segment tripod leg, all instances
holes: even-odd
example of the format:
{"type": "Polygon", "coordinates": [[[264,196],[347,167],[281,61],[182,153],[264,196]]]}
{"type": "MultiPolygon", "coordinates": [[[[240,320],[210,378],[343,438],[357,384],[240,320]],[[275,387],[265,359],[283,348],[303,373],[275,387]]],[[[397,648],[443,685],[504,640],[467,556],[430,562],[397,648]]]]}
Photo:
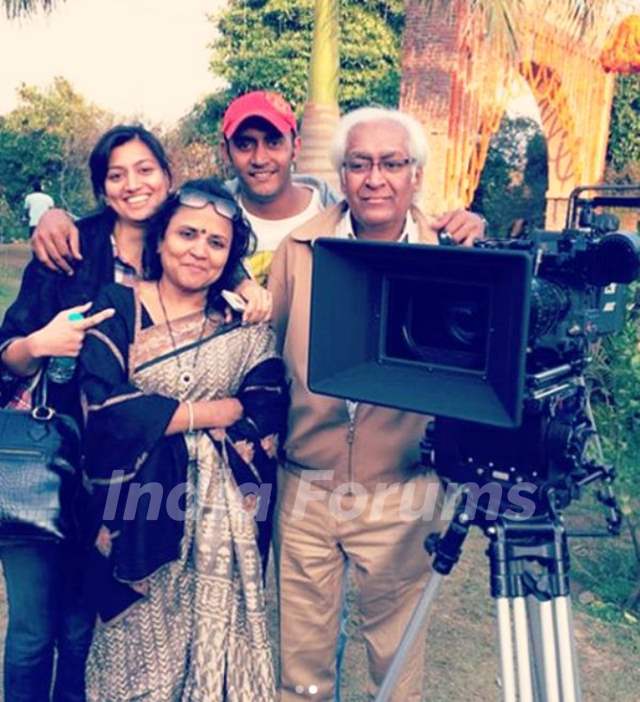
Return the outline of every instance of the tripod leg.
{"type": "Polygon", "coordinates": [[[387,702],[393,692],[397,679],[401,672],[407,655],[417,636],[422,630],[422,625],[428,614],[443,577],[440,573],[433,571],[427,584],[416,606],[388,670],[376,697],[374,702],[387,702]]]}
{"type": "Polygon", "coordinates": [[[535,597],[529,596],[527,600],[527,609],[531,634],[532,650],[532,668],[535,676],[536,690],[535,699],[541,702],[560,702],[560,695],[554,622],[554,613],[551,601],[540,601],[535,597]]]}
{"type": "Polygon", "coordinates": [[[503,694],[504,702],[516,702],[516,692],[514,662],[514,652],[511,625],[510,599],[506,597],[496,597],[499,638],[501,671],[503,694]]]}
{"type": "Polygon", "coordinates": [[[529,640],[527,621],[526,605],[524,597],[514,597],[513,602],[514,624],[516,643],[516,648],[518,671],[518,686],[520,702],[533,702],[533,694],[531,670],[530,663],[529,640]]]}
{"type": "Polygon", "coordinates": [[[578,673],[577,658],[573,628],[571,601],[570,596],[558,597],[553,600],[558,647],[560,670],[560,677],[562,689],[562,702],[581,702],[581,693],[578,673]]]}

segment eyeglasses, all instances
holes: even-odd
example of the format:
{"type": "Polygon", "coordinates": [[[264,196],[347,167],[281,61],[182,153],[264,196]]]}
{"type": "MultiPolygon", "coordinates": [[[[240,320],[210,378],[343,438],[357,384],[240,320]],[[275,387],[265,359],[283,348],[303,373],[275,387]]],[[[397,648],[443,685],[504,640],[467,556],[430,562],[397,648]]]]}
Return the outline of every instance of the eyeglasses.
{"type": "Polygon", "coordinates": [[[239,215],[239,208],[235,202],[231,200],[198,190],[186,188],[187,189],[180,189],[177,193],[179,203],[184,206],[197,209],[201,209],[211,204],[218,214],[228,219],[233,219],[239,215]]]}
{"type": "Polygon", "coordinates": [[[376,165],[382,173],[388,175],[393,175],[402,172],[407,166],[415,164],[415,159],[410,157],[402,158],[384,158],[379,160],[375,160],[367,157],[359,157],[355,158],[351,158],[343,162],[343,168],[348,172],[352,174],[370,174],[376,165]]]}

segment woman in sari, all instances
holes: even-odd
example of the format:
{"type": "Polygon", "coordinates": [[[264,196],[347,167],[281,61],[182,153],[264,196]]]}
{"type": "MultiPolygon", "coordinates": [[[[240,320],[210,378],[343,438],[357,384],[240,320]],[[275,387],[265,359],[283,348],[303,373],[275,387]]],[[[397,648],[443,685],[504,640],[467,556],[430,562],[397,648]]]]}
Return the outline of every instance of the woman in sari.
{"type": "Polygon", "coordinates": [[[190,181],[168,199],[148,225],[145,255],[146,280],[133,289],[115,285],[105,287],[94,309],[113,308],[116,314],[88,333],[80,358],[81,383],[87,406],[85,483],[88,487],[84,524],[95,547],[88,573],[100,616],[87,664],[87,698],[102,702],[227,700],[267,702],[275,698],[273,670],[266,627],[263,576],[269,542],[278,437],[286,422],[287,398],[282,361],[275,354],[274,336],[267,325],[243,326],[239,319],[225,321],[222,291],[228,285],[237,264],[251,249],[254,236],[228,191],[217,180],[190,181]]]}

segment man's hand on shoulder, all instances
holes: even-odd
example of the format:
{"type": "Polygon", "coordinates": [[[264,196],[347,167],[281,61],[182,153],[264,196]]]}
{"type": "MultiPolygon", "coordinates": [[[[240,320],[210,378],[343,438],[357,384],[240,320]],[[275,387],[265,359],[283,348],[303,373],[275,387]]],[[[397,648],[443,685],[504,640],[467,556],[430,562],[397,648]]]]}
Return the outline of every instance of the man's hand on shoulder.
{"type": "Polygon", "coordinates": [[[241,295],[246,301],[246,306],[243,313],[243,323],[257,323],[270,321],[272,313],[272,298],[271,293],[251,279],[247,278],[236,287],[235,292],[241,295]]]}
{"type": "Polygon", "coordinates": [[[32,248],[37,259],[50,270],[73,275],[74,271],[71,262],[82,260],[79,244],[79,232],[69,214],[65,210],[53,208],[43,214],[32,237],[32,248]]]}
{"type": "Polygon", "coordinates": [[[483,237],[485,233],[486,221],[481,216],[463,209],[458,209],[441,214],[433,223],[434,228],[439,231],[444,230],[451,236],[455,243],[467,246],[471,246],[475,240],[483,237]]]}

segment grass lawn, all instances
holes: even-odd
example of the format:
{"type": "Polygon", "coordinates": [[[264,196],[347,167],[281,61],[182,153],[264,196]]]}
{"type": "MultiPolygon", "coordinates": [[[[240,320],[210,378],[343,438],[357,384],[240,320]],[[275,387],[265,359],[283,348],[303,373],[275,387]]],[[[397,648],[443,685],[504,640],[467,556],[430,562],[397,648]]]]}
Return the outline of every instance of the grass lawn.
{"type": "Polygon", "coordinates": [[[0,244],[0,320],[4,315],[6,309],[14,299],[18,290],[24,266],[30,259],[31,253],[28,243],[17,243],[15,244],[0,244]]]}

